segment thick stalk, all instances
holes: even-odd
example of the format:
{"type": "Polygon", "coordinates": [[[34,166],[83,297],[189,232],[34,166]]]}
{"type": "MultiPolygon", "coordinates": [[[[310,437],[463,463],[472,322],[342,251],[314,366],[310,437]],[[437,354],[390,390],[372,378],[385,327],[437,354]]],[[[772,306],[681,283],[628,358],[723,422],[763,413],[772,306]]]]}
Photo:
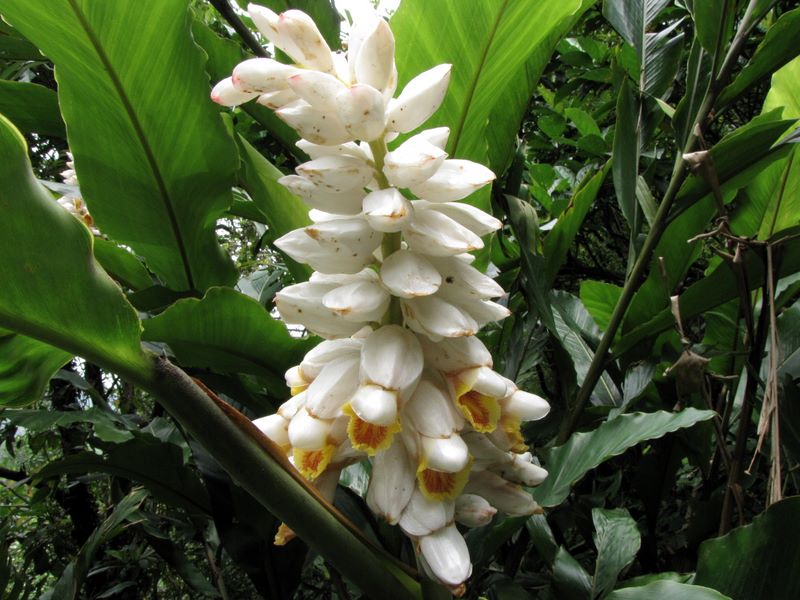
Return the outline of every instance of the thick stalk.
{"type": "Polygon", "coordinates": [[[747,35],[752,29],[756,22],[751,22],[754,9],[759,0],[751,0],[742,19],[717,77],[712,83],[696,116],[688,139],[681,153],[677,154],[669,185],[652,224],[651,228],[622,291],[602,338],[596,350],[583,384],[580,389],[574,405],[562,425],[556,443],[563,444],[576,428],[581,415],[585,409],[593,391],[603,372],[609,350],[631,301],[641,285],[655,249],[668,225],[668,216],[687,173],[682,155],[692,151],[698,139],[698,130],[706,121],[713,107],[719,93],[727,82],[746,41],[747,35]]]}

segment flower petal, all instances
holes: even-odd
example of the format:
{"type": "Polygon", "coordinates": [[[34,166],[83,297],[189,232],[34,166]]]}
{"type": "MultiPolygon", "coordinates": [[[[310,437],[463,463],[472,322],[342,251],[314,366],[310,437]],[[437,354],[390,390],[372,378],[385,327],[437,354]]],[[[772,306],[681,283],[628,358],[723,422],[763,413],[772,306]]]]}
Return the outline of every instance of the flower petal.
{"type": "Polygon", "coordinates": [[[469,463],[469,454],[467,446],[459,434],[455,433],[445,438],[432,438],[425,436],[420,437],[424,468],[449,473],[457,473],[464,469],[469,463]]]}
{"type": "Polygon", "coordinates": [[[398,441],[385,450],[376,454],[373,460],[373,468],[366,500],[370,510],[377,515],[383,517],[388,523],[393,525],[397,523],[415,488],[415,472],[404,444],[398,441]]]}
{"type": "Polygon", "coordinates": [[[340,314],[346,321],[365,322],[379,321],[387,311],[391,296],[378,282],[363,281],[341,286],[327,293],[322,300],[324,306],[340,314]]]}
{"type": "Polygon", "coordinates": [[[445,161],[439,169],[433,176],[422,183],[411,187],[411,191],[419,198],[434,202],[449,202],[463,199],[495,179],[495,174],[490,170],[482,165],[468,160],[451,159],[445,161]]]}
{"type": "Polygon", "coordinates": [[[262,94],[284,90],[289,86],[287,79],[301,71],[293,66],[284,64],[269,58],[251,58],[240,63],[233,69],[232,80],[234,87],[243,92],[258,92],[262,94]]]}
{"type": "Polygon", "coordinates": [[[305,378],[311,381],[317,378],[323,367],[334,359],[346,356],[360,357],[361,348],[363,343],[360,339],[346,338],[345,339],[329,340],[323,341],[307,353],[301,362],[300,369],[305,378]]]}
{"type": "Polygon", "coordinates": [[[425,341],[422,345],[426,363],[446,374],[455,374],[468,368],[480,366],[491,367],[493,363],[491,354],[476,336],[445,339],[435,343],[425,341]]]}
{"type": "Polygon", "coordinates": [[[296,102],[298,98],[294,91],[289,88],[286,89],[259,95],[256,101],[257,103],[270,109],[276,111],[291,103],[296,102]]]}
{"type": "Polygon", "coordinates": [[[373,383],[389,390],[396,390],[400,391],[416,384],[421,374],[423,366],[423,357],[421,348],[415,335],[409,331],[397,325],[387,325],[376,330],[365,340],[361,355],[361,381],[365,383],[373,383]]]}
{"type": "Polygon", "coordinates": [[[420,539],[419,544],[420,551],[432,573],[443,583],[452,587],[459,586],[468,579],[472,572],[472,568],[468,548],[464,539],[458,531],[455,525],[451,525],[420,539]]]}
{"type": "Polygon", "coordinates": [[[358,387],[350,402],[350,406],[354,413],[362,420],[376,425],[389,426],[397,421],[398,396],[395,391],[386,390],[380,386],[369,384],[365,384],[358,387]]]}
{"type": "Polygon", "coordinates": [[[366,84],[382,92],[386,89],[391,79],[394,68],[394,59],[395,41],[391,30],[387,22],[382,19],[376,19],[374,28],[362,41],[355,59],[354,70],[355,80],[359,83],[366,84]]]}
{"type": "Polygon", "coordinates": [[[278,35],[277,39],[272,39],[273,43],[285,52],[297,63],[312,69],[323,71],[333,71],[333,62],[330,49],[311,17],[301,11],[292,9],[280,14],[275,29],[278,35]]]}
{"type": "Polygon", "coordinates": [[[316,144],[325,145],[336,145],[351,141],[353,138],[335,114],[318,110],[303,100],[297,100],[278,109],[275,114],[300,134],[304,138],[316,144]]]}
{"type": "Polygon", "coordinates": [[[409,250],[398,250],[384,259],[380,272],[380,277],[383,284],[393,295],[403,298],[411,298],[430,295],[436,292],[442,283],[442,278],[438,270],[422,255],[409,250]]]}
{"type": "Polygon", "coordinates": [[[362,188],[370,182],[374,175],[372,168],[365,161],[349,156],[325,156],[299,165],[296,170],[298,174],[306,178],[316,185],[333,192],[340,192],[362,188]]]}
{"type": "Polygon", "coordinates": [[[542,510],[528,492],[519,486],[511,483],[496,474],[489,471],[478,471],[472,473],[465,489],[467,493],[476,494],[484,498],[493,506],[511,516],[524,516],[534,514],[542,510]]]}
{"type": "Polygon", "coordinates": [[[346,356],[332,361],[325,366],[309,387],[306,393],[306,409],[311,416],[321,419],[332,419],[339,415],[342,406],[350,400],[357,389],[358,383],[357,376],[359,364],[358,359],[346,356]]]}
{"type": "Polygon", "coordinates": [[[481,299],[486,299],[505,295],[503,288],[492,279],[457,257],[431,257],[430,261],[441,274],[444,281],[444,288],[457,287],[456,295],[471,295],[481,299]]]}
{"type": "Polygon", "coordinates": [[[295,73],[287,78],[287,85],[302,99],[319,111],[331,112],[336,110],[336,95],[347,88],[341,81],[332,75],[318,71],[297,69],[295,73]]]}
{"type": "Polygon", "coordinates": [[[221,105],[230,107],[239,105],[252,99],[258,96],[258,92],[243,92],[235,88],[231,77],[219,81],[212,90],[210,96],[212,101],[221,105]]]}
{"type": "Polygon", "coordinates": [[[343,412],[350,417],[347,430],[350,441],[355,449],[361,450],[370,456],[374,456],[378,452],[387,448],[391,445],[394,435],[401,430],[401,424],[399,420],[389,426],[377,425],[366,421],[362,419],[355,413],[350,405],[346,405],[343,409],[343,412]]]}
{"type": "Polygon", "coordinates": [[[443,300],[436,295],[431,295],[417,298],[401,300],[401,309],[407,326],[416,332],[424,334],[434,341],[450,337],[474,336],[478,329],[478,324],[471,316],[457,307],[443,300]]]}
{"type": "Polygon", "coordinates": [[[301,197],[308,206],[328,213],[340,215],[355,215],[361,212],[363,199],[366,194],[361,188],[338,193],[319,187],[304,177],[295,175],[281,177],[278,182],[294,194],[301,197]]]}
{"type": "Polygon", "coordinates": [[[384,232],[399,232],[409,222],[412,216],[412,205],[397,189],[389,188],[371,192],[363,199],[363,206],[364,216],[374,230],[384,232]]]}
{"type": "Polygon", "coordinates": [[[288,426],[289,422],[279,414],[273,414],[254,420],[253,423],[259,430],[277,445],[285,449],[289,448],[288,426]]]}
{"type": "Polygon", "coordinates": [[[472,232],[444,214],[430,210],[420,210],[414,212],[414,218],[404,232],[404,236],[410,249],[432,256],[450,256],[482,248],[484,245],[482,240],[472,232]]]}
{"type": "Polygon", "coordinates": [[[412,495],[398,523],[401,528],[407,535],[416,536],[423,536],[428,535],[445,527],[453,521],[455,508],[453,500],[441,501],[429,500],[418,488],[412,495]]]}
{"type": "Polygon", "coordinates": [[[411,80],[406,86],[396,100],[390,102],[388,113],[388,128],[392,131],[404,133],[415,129],[429,118],[439,107],[444,98],[449,82],[452,65],[442,64],[420,74],[411,80]]]}
{"type": "Polygon", "coordinates": [[[425,208],[443,213],[470,230],[478,236],[483,236],[498,230],[502,227],[502,222],[494,217],[478,208],[468,204],[459,202],[430,202],[423,200],[419,200],[415,204],[423,205],[425,208]]]}
{"type": "Polygon", "coordinates": [[[385,101],[381,92],[369,85],[363,84],[355,84],[339,92],[335,97],[339,118],[353,138],[369,142],[376,140],[384,134],[385,128],[385,101]]]}
{"type": "Polygon", "coordinates": [[[490,523],[497,510],[493,507],[482,497],[472,494],[462,494],[456,499],[455,506],[455,520],[461,524],[471,528],[480,527],[490,523]]]}
{"type": "Polygon", "coordinates": [[[359,145],[354,142],[346,142],[348,143],[332,146],[324,146],[312,143],[304,139],[299,139],[295,145],[307,154],[312,160],[324,156],[350,156],[365,161],[373,160],[371,154],[368,155],[359,145]]]}
{"type": "Polygon", "coordinates": [[[546,417],[550,410],[550,405],[542,398],[534,394],[520,390],[517,390],[508,397],[502,400],[502,407],[503,411],[522,421],[527,421],[536,420],[546,417]]]}
{"type": "Polygon", "coordinates": [[[420,184],[430,178],[440,167],[444,162],[447,156],[446,152],[419,136],[414,136],[402,144],[395,150],[386,154],[383,171],[392,185],[402,188],[408,188],[415,185],[420,184]]]}
{"type": "Polygon", "coordinates": [[[303,450],[319,450],[325,447],[332,424],[331,420],[322,419],[314,417],[304,408],[299,410],[291,420],[288,427],[288,437],[293,448],[303,450]]]}

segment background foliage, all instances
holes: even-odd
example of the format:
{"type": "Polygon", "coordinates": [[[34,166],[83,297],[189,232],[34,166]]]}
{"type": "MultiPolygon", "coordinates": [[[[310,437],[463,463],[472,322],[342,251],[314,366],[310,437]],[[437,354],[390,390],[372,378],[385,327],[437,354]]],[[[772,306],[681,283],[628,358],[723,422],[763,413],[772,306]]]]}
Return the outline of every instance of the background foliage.
{"type": "MultiPolygon", "coordinates": [[[[799,3],[787,0],[432,1],[404,0],[392,18],[400,82],[441,61],[454,64],[449,96],[433,120],[451,128],[450,155],[485,162],[499,175],[494,186],[469,198],[505,222],[477,259],[506,289],[513,316],[483,334],[500,372],[551,401],[552,414],[524,431],[551,477],[532,493],[546,512],[529,518],[502,517],[467,534],[474,566],[467,597],[596,599],[681,598],[799,598],[797,535],[800,450],[800,170],[797,153],[800,86],[799,3]]],[[[246,420],[273,412],[286,394],[281,374],[318,341],[289,331],[271,315],[272,297],[281,286],[307,278],[308,270],[279,254],[271,241],[307,221],[302,204],[275,181],[303,158],[288,128],[256,104],[221,113],[207,98],[210,86],[246,57],[264,52],[243,11],[224,0],[0,1],[0,394],[2,426],[0,596],[11,598],[143,598],[434,597],[443,592],[418,583],[408,542],[365,509],[366,466],[347,468],[332,510],[319,502],[246,420]],[[101,234],[96,236],[54,202],[60,196],[84,199],[101,234]],[[282,519],[304,539],[279,549],[270,543],[282,519]],[[71,150],[81,187],[59,182],[71,150]]],[[[275,11],[296,6],[312,14],[332,47],[339,46],[341,16],[330,2],[273,0],[275,11]]]]}

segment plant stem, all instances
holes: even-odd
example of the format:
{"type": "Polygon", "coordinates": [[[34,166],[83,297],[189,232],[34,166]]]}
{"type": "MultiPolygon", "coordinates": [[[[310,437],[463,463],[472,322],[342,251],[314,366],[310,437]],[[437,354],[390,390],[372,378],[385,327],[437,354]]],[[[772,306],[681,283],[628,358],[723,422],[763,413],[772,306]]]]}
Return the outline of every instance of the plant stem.
{"type": "Polygon", "coordinates": [[[688,139],[682,152],[677,155],[669,185],[655,217],[649,233],[636,260],[609,321],[608,325],[598,346],[574,405],[562,425],[556,443],[563,444],[576,428],[580,418],[588,403],[592,393],[603,372],[609,350],[627,310],[647,271],[654,251],[667,227],[667,218],[687,173],[682,155],[692,151],[698,139],[697,129],[704,124],[714,105],[715,100],[730,76],[750,31],[756,23],[750,21],[758,0],[751,0],[742,19],[717,77],[712,83],[696,116],[688,139]]]}
{"type": "Polygon", "coordinates": [[[263,57],[268,57],[267,53],[253,35],[249,28],[242,22],[227,0],[209,0],[210,3],[231,26],[237,32],[248,47],[256,56],[263,57]]]}

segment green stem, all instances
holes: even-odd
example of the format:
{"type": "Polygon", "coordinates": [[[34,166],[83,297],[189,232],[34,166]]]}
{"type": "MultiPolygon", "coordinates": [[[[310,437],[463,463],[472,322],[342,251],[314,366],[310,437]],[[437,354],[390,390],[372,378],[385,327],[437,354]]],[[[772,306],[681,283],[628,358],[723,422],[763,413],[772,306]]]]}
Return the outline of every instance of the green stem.
{"type": "Polygon", "coordinates": [[[650,230],[618,300],[602,338],[598,346],[574,405],[562,425],[556,443],[563,445],[576,428],[581,415],[585,409],[593,391],[603,372],[609,350],[630,304],[643,281],[643,277],[648,269],[653,253],[668,225],[667,218],[687,173],[682,155],[692,151],[698,139],[697,128],[705,123],[723,86],[728,80],[746,40],[755,23],[751,22],[754,8],[759,0],[751,0],[742,19],[717,77],[712,83],[696,116],[690,135],[682,152],[676,158],[669,186],[659,207],[650,230]]]}

